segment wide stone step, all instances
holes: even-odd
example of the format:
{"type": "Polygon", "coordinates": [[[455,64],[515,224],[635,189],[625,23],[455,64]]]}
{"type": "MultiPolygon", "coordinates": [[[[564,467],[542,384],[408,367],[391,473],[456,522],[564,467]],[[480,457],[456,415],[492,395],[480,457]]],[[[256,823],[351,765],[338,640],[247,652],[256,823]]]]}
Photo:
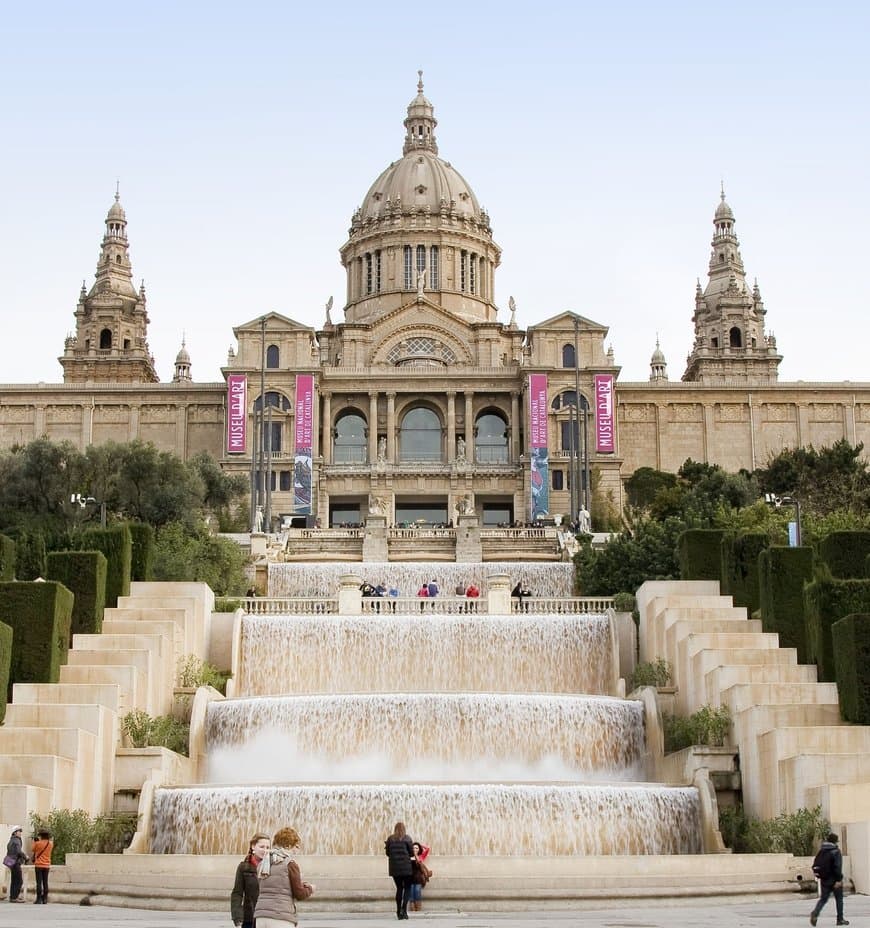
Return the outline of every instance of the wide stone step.
{"type": "Polygon", "coordinates": [[[115,689],[118,693],[119,712],[122,716],[133,709],[140,708],[148,711],[147,691],[144,674],[134,666],[101,664],[93,665],[81,665],[68,663],[60,668],[60,685],[73,684],[91,686],[95,685],[115,689]]]}
{"type": "Polygon", "coordinates": [[[13,687],[13,704],[44,704],[48,703],[76,705],[89,704],[98,704],[118,713],[126,708],[121,704],[121,688],[115,683],[64,683],[55,684],[43,683],[16,683],[13,687]]]}
{"type": "Polygon", "coordinates": [[[722,691],[721,700],[733,714],[753,706],[768,705],[822,705],[839,706],[837,685],[833,683],[751,683],[733,685],[722,691]]]}
{"type": "Polygon", "coordinates": [[[721,693],[729,687],[740,684],[790,683],[801,684],[817,683],[817,670],[815,665],[783,664],[774,664],[767,663],[752,665],[742,664],[738,665],[716,666],[705,674],[706,703],[718,706],[721,702],[721,693]]]}

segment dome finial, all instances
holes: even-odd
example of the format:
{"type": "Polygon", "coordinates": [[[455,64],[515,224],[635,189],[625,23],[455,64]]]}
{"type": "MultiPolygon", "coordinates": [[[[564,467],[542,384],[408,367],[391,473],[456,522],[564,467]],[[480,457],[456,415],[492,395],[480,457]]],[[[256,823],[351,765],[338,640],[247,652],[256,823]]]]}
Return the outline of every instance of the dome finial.
{"type": "Polygon", "coordinates": [[[120,198],[119,189],[120,181],[118,177],[116,180],[116,189],[114,198],[116,203],[118,203],[120,198]]]}
{"type": "Polygon", "coordinates": [[[418,93],[423,94],[423,78],[422,80],[423,73],[422,69],[418,69],[417,74],[418,72],[418,82],[417,87],[418,93]]]}
{"type": "Polygon", "coordinates": [[[720,196],[722,201],[724,202],[725,200],[724,182],[724,178],[720,179],[720,196]]]}

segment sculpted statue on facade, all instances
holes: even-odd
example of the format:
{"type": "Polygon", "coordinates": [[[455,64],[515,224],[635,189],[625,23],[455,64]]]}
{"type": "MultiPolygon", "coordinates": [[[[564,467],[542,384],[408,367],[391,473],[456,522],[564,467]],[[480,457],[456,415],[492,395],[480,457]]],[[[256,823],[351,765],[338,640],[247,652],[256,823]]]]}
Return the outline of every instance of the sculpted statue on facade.
{"type": "Polygon", "coordinates": [[[416,280],[417,286],[417,292],[418,298],[424,296],[424,291],[426,275],[426,270],[425,268],[419,271],[418,271],[416,280]]]}
{"type": "Polygon", "coordinates": [[[378,440],[377,453],[377,463],[382,464],[386,463],[387,457],[387,441],[385,436],[380,436],[378,440]]]}
{"type": "Polygon", "coordinates": [[[457,438],[456,459],[456,463],[466,463],[466,443],[464,437],[460,436],[457,438]]]}

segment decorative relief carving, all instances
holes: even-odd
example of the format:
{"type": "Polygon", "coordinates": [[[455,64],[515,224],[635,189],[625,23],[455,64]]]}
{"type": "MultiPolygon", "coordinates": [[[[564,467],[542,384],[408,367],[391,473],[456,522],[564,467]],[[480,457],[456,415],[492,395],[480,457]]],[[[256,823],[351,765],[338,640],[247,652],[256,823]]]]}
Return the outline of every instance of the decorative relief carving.
{"type": "Polygon", "coordinates": [[[125,423],[129,421],[129,407],[125,406],[97,406],[94,411],[94,420],[95,424],[116,423],[125,423]]]}
{"type": "Polygon", "coordinates": [[[655,407],[649,404],[632,405],[624,406],[623,407],[625,421],[631,421],[646,422],[655,420],[655,407]]]}
{"type": "Polygon", "coordinates": [[[32,423],[34,420],[34,408],[31,406],[9,406],[7,405],[3,407],[0,417],[3,421],[11,423],[32,423]]]}
{"type": "Polygon", "coordinates": [[[817,421],[834,421],[840,418],[840,407],[833,404],[813,404],[812,409],[812,420],[817,421]]]}
{"type": "Polygon", "coordinates": [[[793,406],[789,404],[781,404],[769,403],[764,406],[765,417],[767,421],[793,421],[795,417],[795,410],[793,406]]]}
{"type": "Polygon", "coordinates": [[[670,408],[671,410],[671,420],[675,422],[699,422],[703,421],[703,407],[699,404],[672,404],[670,408]]]}
{"type": "Polygon", "coordinates": [[[144,423],[170,422],[175,420],[175,406],[166,404],[151,404],[140,407],[140,421],[144,423]]]}
{"type": "MultiPolygon", "coordinates": [[[[203,422],[223,422],[223,407],[215,405],[198,404],[188,407],[188,418],[190,421],[203,422]]],[[[273,415],[277,411],[273,409],[273,415]]]]}
{"type": "Polygon", "coordinates": [[[743,422],[748,420],[748,407],[742,404],[717,404],[718,417],[720,421],[727,422],[743,422]]]}
{"type": "Polygon", "coordinates": [[[53,423],[60,423],[81,422],[81,407],[77,406],[61,406],[51,405],[46,407],[46,421],[53,423]]]}

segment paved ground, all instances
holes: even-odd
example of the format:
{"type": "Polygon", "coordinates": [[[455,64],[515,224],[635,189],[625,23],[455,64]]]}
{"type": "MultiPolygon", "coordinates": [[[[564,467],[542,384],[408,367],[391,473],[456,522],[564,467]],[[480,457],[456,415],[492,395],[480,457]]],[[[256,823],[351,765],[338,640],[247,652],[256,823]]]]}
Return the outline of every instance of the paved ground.
{"type": "MultiPolygon", "coordinates": [[[[783,900],[745,900],[733,902],[718,900],[686,900],[669,903],[647,903],[640,907],[618,907],[565,911],[492,913],[430,912],[413,913],[409,920],[435,928],[570,928],[574,926],[596,926],[600,928],[754,928],[782,928],[793,925],[809,925],[808,916],[814,902],[813,896],[797,896],[783,900]]],[[[0,927],[7,928],[41,925],[59,928],[87,925],[132,928],[232,928],[230,919],[217,913],[161,912],[114,908],[64,905],[37,906],[30,904],[4,904],[0,904],[0,927]]],[[[301,903],[299,928],[381,928],[398,922],[386,912],[382,915],[357,915],[341,913],[318,913],[314,907],[301,903]]],[[[846,897],[845,914],[853,926],[870,926],[870,896],[851,895],[846,897]]],[[[819,920],[819,925],[828,928],[836,923],[832,899],[819,920]]]]}

